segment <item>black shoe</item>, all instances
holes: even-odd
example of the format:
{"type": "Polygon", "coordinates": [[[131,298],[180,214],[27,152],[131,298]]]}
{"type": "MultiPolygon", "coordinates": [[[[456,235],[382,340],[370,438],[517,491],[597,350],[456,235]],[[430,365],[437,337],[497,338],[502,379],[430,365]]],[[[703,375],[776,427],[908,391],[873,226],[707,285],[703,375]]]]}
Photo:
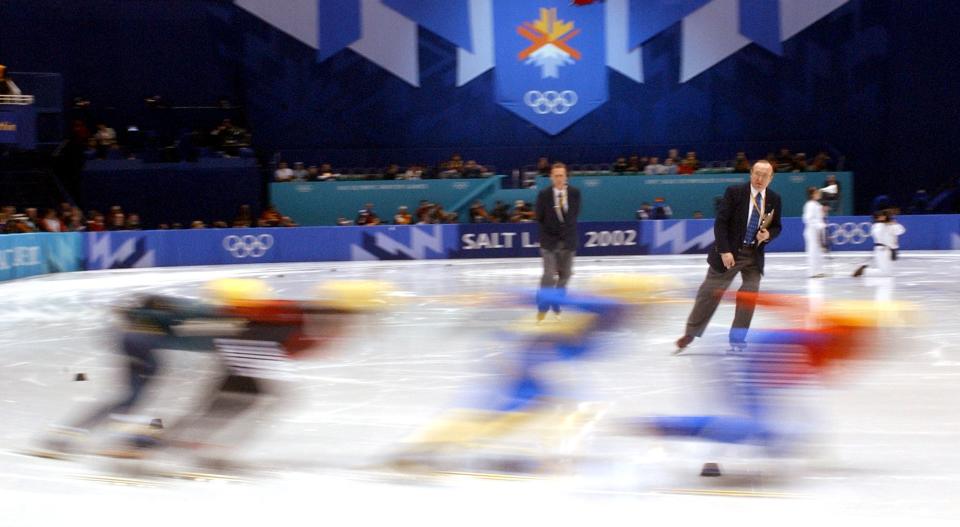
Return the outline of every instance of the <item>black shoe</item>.
{"type": "Polygon", "coordinates": [[[718,463],[705,463],[702,468],[700,475],[702,477],[718,477],[722,475],[718,463]]]}
{"type": "Polygon", "coordinates": [[[853,273],[852,277],[859,277],[863,275],[868,266],[869,265],[862,265],[853,273]]]}
{"type": "Polygon", "coordinates": [[[673,354],[679,354],[694,341],[694,337],[689,335],[684,335],[675,342],[677,348],[673,354]]]}

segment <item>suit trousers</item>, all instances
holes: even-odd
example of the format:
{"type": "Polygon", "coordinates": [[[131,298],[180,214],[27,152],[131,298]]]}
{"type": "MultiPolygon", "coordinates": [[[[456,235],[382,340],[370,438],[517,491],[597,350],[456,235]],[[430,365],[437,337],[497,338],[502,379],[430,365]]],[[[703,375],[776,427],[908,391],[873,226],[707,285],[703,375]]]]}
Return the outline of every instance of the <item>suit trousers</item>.
{"type": "MultiPolygon", "coordinates": [[[[721,273],[710,266],[704,280],[699,289],[694,306],[687,320],[685,335],[699,337],[703,334],[725,293],[736,276],[740,273],[742,280],[739,292],[758,292],[762,274],[756,262],[756,247],[742,247],[735,254],[735,266],[721,273]]],[[[743,342],[752,320],[756,303],[751,299],[737,298],[736,311],[729,337],[731,343],[743,342]]]]}
{"type": "MultiPolygon", "coordinates": [[[[541,248],[541,254],[543,262],[543,274],[541,278],[541,288],[566,288],[567,284],[573,273],[573,263],[575,254],[575,250],[571,248],[567,248],[563,242],[559,242],[556,248],[550,250],[541,248]]],[[[539,310],[543,312],[547,311],[549,306],[544,305],[540,305],[539,310]]]]}

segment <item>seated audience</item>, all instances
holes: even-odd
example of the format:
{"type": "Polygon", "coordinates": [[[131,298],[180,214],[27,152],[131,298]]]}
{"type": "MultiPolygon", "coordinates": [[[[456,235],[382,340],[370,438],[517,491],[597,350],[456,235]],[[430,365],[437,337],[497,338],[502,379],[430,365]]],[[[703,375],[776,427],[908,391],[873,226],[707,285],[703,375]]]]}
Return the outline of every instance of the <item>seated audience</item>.
{"type": "Polygon", "coordinates": [[[408,212],[408,207],[403,205],[398,208],[397,212],[394,217],[394,223],[397,225],[409,225],[413,223],[413,216],[408,212]]]}
{"type": "Polygon", "coordinates": [[[532,207],[523,200],[516,200],[512,212],[511,210],[510,221],[513,223],[519,223],[532,222],[535,218],[535,213],[532,207]]]}
{"type": "Polygon", "coordinates": [[[274,174],[275,181],[282,182],[288,182],[293,180],[294,176],[293,170],[289,168],[288,163],[284,161],[280,161],[276,170],[274,174]]]}
{"type": "Polygon", "coordinates": [[[627,172],[628,166],[627,162],[625,157],[619,157],[614,163],[611,168],[611,171],[615,173],[622,173],[627,172]]]}
{"type": "Polygon", "coordinates": [[[734,162],[734,167],[733,171],[736,173],[750,173],[751,167],[749,160],[744,152],[737,152],[734,162]]]}

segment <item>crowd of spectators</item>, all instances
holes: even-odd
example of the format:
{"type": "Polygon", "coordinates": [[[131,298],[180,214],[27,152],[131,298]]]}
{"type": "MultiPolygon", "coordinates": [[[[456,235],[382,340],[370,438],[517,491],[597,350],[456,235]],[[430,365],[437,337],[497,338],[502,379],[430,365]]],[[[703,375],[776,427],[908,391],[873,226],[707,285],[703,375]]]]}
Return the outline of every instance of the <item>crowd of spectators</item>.
{"type": "Polygon", "coordinates": [[[141,230],[142,226],[139,215],[135,213],[125,213],[120,206],[113,206],[107,214],[92,209],[85,214],[77,207],[65,202],[58,207],[44,209],[41,215],[37,207],[27,207],[20,212],[15,206],[7,205],[0,208],[0,233],[65,232],[132,230],[141,230]]]}
{"type": "MultiPolygon", "coordinates": [[[[59,207],[44,209],[41,214],[37,207],[28,207],[19,212],[15,206],[9,205],[0,207],[0,234],[47,232],[91,232],[144,230],[139,214],[132,212],[125,212],[121,206],[114,204],[106,214],[95,209],[83,213],[80,208],[67,203],[61,203],[59,207]]],[[[175,222],[157,224],[159,230],[176,229],[277,227],[294,227],[299,226],[290,216],[282,215],[273,204],[268,206],[258,216],[253,214],[251,206],[244,204],[239,207],[237,214],[232,221],[218,220],[208,223],[198,218],[186,224],[175,222]]]]}
{"type": "MultiPolygon", "coordinates": [[[[460,218],[458,213],[445,210],[442,205],[428,200],[421,200],[416,209],[412,213],[408,206],[404,205],[398,207],[391,221],[382,218],[375,212],[373,203],[366,203],[363,208],[358,211],[357,217],[353,220],[343,217],[338,218],[337,225],[342,226],[370,226],[390,224],[397,225],[424,224],[451,224],[458,223],[460,218]]],[[[466,219],[470,223],[525,223],[535,221],[535,214],[532,206],[524,200],[516,200],[512,207],[498,199],[489,211],[483,201],[477,199],[469,208],[466,219]]]]}
{"type": "Polygon", "coordinates": [[[409,165],[405,170],[398,164],[393,163],[382,169],[354,169],[345,174],[335,171],[329,163],[306,165],[301,161],[294,162],[291,168],[289,161],[278,161],[274,173],[274,181],[281,182],[320,181],[333,181],[347,177],[361,177],[366,180],[406,180],[480,178],[492,175],[491,169],[478,163],[474,160],[463,160],[461,154],[453,154],[450,159],[435,165],[417,163],[409,165]]]}
{"type": "Polygon", "coordinates": [[[226,118],[210,130],[199,128],[181,130],[180,134],[168,144],[146,144],[157,141],[153,134],[141,130],[136,126],[131,126],[124,130],[123,135],[126,144],[121,144],[121,138],[114,128],[103,122],[97,122],[95,131],[91,131],[83,120],[77,119],[72,122],[70,142],[77,145],[84,145],[83,155],[86,160],[99,159],[115,160],[128,159],[138,159],[146,153],[153,151],[161,158],[156,160],[177,161],[195,161],[201,157],[231,157],[252,156],[250,133],[246,129],[233,123],[232,119],[226,118]]]}

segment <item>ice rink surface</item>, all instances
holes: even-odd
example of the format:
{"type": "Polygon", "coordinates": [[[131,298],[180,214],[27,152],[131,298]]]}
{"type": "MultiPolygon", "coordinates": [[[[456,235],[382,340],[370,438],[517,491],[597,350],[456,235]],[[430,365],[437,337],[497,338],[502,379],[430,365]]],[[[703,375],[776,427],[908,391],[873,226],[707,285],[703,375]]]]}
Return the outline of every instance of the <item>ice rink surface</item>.
{"type": "MultiPolygon", "coordinates": [[[[685,301],[663,305],[647,315],[652,327],[614,335],[608,353],[570,372],[592,400],[605,402],[606,412],[582,450],[580,465],[570,473],[544,477],[484,478],[465,476],[407,478],[372,469],[402,440],[461,399],[466,391],[490,378],[490,363],[505,351],[495,331],[525,313],[470,303],[469,297],[507,288],[536,286],[541,268],[538,259],[288,264],[88,272],[46,276],[0,284],[0,442],[0,527],[71,525],[519,525],[683,525],[701,521],[722,524],[838,524],[869,521],[873,525],[959,525],[960,512],[960,252],[903,253],[895,278],[852,278],[848,275],[868,255],[849,253],[832,259],[833,277],[807,280],[802,255],[769,255],[762,290],[809,295],[813,302],[835,299],[911,300],[921,308],[921,324],[900,334],[820,396],[816,417],[819,433],[807,460],[768,460],[749,450],[607,434],[613,422],[629,416],[703,410],[712,390],[702,368],[722,356],[722,342],[733,315],[733,305],[721,305],[706,336],[681,356],[670,355],[706,267],[703,256],[578,258],[571,289],[592,275],[614,272],[669,274],[683,280],[685,301]],[[92,457],[71,463],[28,457],[15,453],[33,444],[47,426],[112,395],[120,381],[111,337],[110,306],[131,293],[148,291],[195,296],[203,281],[222,276],[262,277],[283,297],[303,298],[313,283],[336,278],[373,278],[392,281],[406,301],[387,314],[370,317],[329,355],[302,363],[279,411],[258,414],[259,434],[232,454],[259,474],[239,482],[162,481],[151,487],[100,480],[116,473],[114,462],[92,457]],[[718,479],[698,477],[703,461],[720,461],[727,475],[718,479]],[[73,380],[82,371],[88,381],[73,380]]],[[[163,378],[151,392],[148,412],[170,420],[186,410],[209,385],[212,369],[208,354],[173,352],[165,354],[163,378]]],[[[752,327],[777,327],[776,315],[760,307],[752,327]]]]}

